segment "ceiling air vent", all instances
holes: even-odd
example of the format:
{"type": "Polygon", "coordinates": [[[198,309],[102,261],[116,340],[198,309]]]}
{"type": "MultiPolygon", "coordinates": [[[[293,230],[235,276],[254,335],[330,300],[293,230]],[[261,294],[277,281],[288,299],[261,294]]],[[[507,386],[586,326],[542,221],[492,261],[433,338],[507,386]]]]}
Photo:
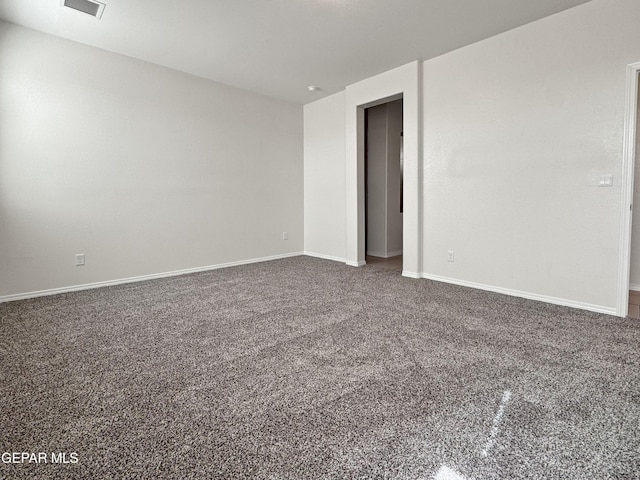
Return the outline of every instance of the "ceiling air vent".
{"type": "Polygon", "coordinates": [[[106,4],[91,0],[60,0],[60,5],[88,14],[97,18],[101,18],[103,12],[106,4]]]}

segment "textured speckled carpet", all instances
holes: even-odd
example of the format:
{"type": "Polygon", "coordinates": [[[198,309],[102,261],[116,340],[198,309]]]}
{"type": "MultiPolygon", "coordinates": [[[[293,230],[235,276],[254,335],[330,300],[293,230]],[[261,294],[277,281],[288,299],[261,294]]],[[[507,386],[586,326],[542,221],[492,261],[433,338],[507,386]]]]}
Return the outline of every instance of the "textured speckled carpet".
{"type": "Polygon", "coordinates": [[[0,304],[0,478],[155,479],[434,479],[439,480],[522,479],[640,479],[640,321],[607,316],[428,281],[402,278],[397,272],[373,266],[354,268],[305,256],[271,262],[24,301],[0,304]]]}

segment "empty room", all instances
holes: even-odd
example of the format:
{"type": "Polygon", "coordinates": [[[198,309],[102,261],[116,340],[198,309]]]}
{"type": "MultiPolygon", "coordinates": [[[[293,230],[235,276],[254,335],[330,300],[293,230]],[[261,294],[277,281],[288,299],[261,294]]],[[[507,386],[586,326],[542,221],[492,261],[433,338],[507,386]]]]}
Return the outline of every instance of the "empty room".
{"type": "Polygon", "coordinates": [[[640,203],[640,168],[635,169],[640,143],[640,2],[633,0],[313,0],[153,2],[149,0],[0,0],[0,479],[409,479],[413,480],[640,479],[640,221],[632,206],[640,203]]]}

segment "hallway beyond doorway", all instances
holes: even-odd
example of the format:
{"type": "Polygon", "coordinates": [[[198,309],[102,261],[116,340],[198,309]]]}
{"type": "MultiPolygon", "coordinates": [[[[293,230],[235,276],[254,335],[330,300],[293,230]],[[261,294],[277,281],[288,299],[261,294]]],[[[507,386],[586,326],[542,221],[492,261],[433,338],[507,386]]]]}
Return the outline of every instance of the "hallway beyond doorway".
{"type": "Polygon", "coordinates": [[[393,256],[395,257],[386,258],[371,256],[366,256],[365,260],[367,265],[372,265],[383,268],[395,271],[402,272],[403,266],[403,255],[393,256]]]}

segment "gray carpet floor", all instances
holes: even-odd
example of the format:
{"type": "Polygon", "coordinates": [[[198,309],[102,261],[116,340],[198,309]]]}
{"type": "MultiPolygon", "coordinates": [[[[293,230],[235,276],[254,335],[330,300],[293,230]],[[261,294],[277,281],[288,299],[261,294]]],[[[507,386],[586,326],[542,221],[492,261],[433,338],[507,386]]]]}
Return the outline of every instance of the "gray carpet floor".
{"type": "Polygon", "coordinates": [[[0,304],[0,447],[3,453],[0,478],[105,479],[432,479],[436,480],[525,479],[640,479],[640,322],[428,281],[402,278],[397,272],[373,266],[354,268],[305,256],[165,279],[0,304]],[[7,452],[46,453],[47,462],[13,463],[7,452]],[[51,453],[65,453],[68,463],[51,463],[51,453]]]}

